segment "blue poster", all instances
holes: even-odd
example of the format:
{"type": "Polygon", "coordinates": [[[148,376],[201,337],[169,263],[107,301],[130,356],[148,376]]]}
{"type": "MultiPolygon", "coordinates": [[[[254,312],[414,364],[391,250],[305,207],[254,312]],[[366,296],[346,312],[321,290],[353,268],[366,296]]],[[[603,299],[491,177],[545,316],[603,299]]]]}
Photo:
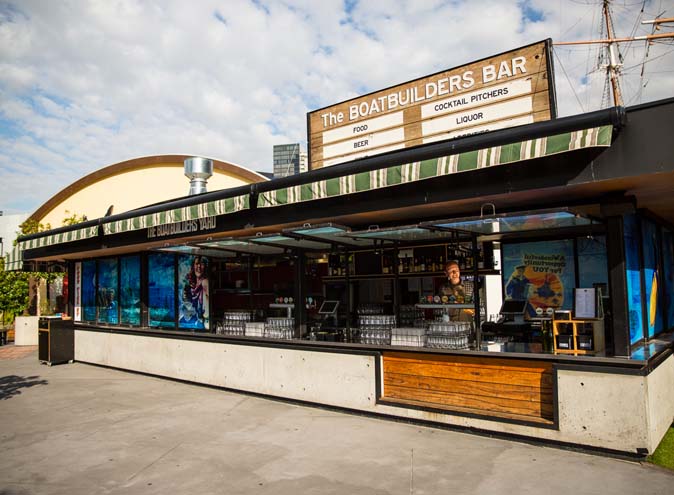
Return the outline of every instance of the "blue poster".
{"type": "Polygon", "coordinates": [[[178,255],[178,264],[179,296],[180,300],[179,309],[179,327],[200,330],[209,330],[209,294],[208,261],[204,256],[178,255]]]}
{"type": "Polygon", "coordinates": [[[671,231],[667,229],[663,229],[662,233],[663,259],[663,278],[665,293],[665,307],[668,309],[666,313],[667,317],[666,328],[670,329],[674,327],[674,238],[671,231]]]}
{"type": "Polygon", "coordinates": [[[120,258],[120,304],[121,324],[137,326],[141,325],[140,274],[140,256],[128,256],[120,258]]]}
{"type": "Polygon", "coordinates": [[[148,294],[149,326],[154,327],[168,328],[175,329],[176,310],[175,303],[176,296],[175,291],[175,255],[166,253],[153,253],[148,256],[148,294]]]}
{"type": "Polygon", "coordinates": [[[642,219],[642,247],[644,266],[644,295],[646,303],[646,313],[647,335],[649,339],[663,330],[663,318],[662,303],[659,286],[661,275],[659,268],[660,246],[658,241],[657,230],[655,223],[647,219],[642,219]]]}
{"type": "Polygon", "coordinates": [[[83,320],[92,322],[96,320],[96,303],[95,299],[96,293],[96,261],[83,261],[82,266],[81,293],[81,300],[83,320]]]}
{"type": "Polygon", "coordinates": [[[624,217],[623,226],[623,231],[625,243],[626,273],[627,295],[630,338],[630,343],[633,344],[644,338],[643,327],[643,315],[641,301],[641,278],[639,258],[639,242],[640,242],[637,218],[635,215],[629,215],[624,217]]]}
{"type": "Polygon", "coordinates": [[[527,300],[527,306],[526,315],[530,317],[537,315],[537,310],[545,312],[546,308],[559,309],[573,309],[573,289],[575,285],[575,274],[573,240],[561,240],[559,241],[533,242],[502,245],[503,267],[503,291],[506,299],[527,300]]]}
{"type": "Polygon", "coordinates": [[[118,282],[117,261],[116,257],[111,259],[103,259],[98,261],[98,283],[96,303],[98,310],[98,321],[103,323],[114,324],[118,324],[118,282]]]}

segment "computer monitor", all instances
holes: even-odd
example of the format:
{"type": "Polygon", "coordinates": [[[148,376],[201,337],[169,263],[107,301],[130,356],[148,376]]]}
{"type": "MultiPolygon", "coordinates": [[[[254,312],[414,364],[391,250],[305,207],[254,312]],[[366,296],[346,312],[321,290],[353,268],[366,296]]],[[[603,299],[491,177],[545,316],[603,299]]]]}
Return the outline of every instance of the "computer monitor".
{"type": "Polygon", "coordinates": [[[321,305],[318,312],[320,314],[328,315],[335,314],[339,305],[339,301],[329,300],[325,300],[321,305]]]}
{"type": "Polygon", "coordinates": [[[509,323],[522,324],[524,323],[525,313],[527,305],[527,300],[520,300],[508,299],[503,301],[500,312],[503,323],[509,323]]]}
{"type": "Polygon", "coordinates": [[[527,301],[525,300],[519,300],[509,299],[504,301],[499,312],[503,315],[522,315],[525,313],[527,301]]]}

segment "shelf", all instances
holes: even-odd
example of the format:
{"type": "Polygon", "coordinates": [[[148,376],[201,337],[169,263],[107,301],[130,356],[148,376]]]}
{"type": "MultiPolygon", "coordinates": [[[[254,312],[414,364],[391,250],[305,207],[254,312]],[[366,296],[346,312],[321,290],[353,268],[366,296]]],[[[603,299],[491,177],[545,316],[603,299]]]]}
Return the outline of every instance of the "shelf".
{"type": "Polygon", "coordinates": [[[414,306],[421,309],[449,309],[447,310],[454,309],[475,309],[475,304],[431,304],[419,303],[414,306]]]}
{"type": "MultiPolygon", "coordinates": [[[[444,277],[445,275],[443,271],[437,272],[411,272],[401,273],[397,276],[401,278],[430,277],[444,277]]],[[[365,280],[388,279],[392,279],[396,277],[396,274],[372,274],[368,275],[350,275],[349,280],[365,280]]],[[[488,270],[484,269],[478,271],[478,275],[500,275],[500,270],[488,270]]],[[[345,280],[347,276],[343,276],[326,276],[322,277],[323,280],[334,281],[338,281],[345,280]]],[[[464,269],[462,271],[462,277],[469,277],[473,275],[472,270],[464,269]]]]}
{"type": "MultiPolygon", "coordinates": [[[[348,280],[357,280],[378,279],[393,279],[394,275],[389,274],[385,275],[381,274],[375,274],[371,275],[350,275],[348,280]]],[[[334,281],[345,281],[347,277],[345,276],[324,276],[321,280],[334,281]]]]}
{"type": "Polygon", "coordinates": [[[603,353],[605,344],[604,337],[604,329],[603,320],[595,319],[590,319],[586,320],[553,320],[553,346],[555,354],[588,355],[593,355],[603,353]],[[571,333],[564,332],[560,332],[560,327],[571,328],[571,333]],[[588,334],[587,329],[588,325],[592,327],[592,332],[588,334]],[[583,327],[583,332],[579,331],[583,327]]]}
{"type": "Polygon", "coordinates": [[[220,288],[222,289],[215,289],[215,294],[220,293],[240,295],[273,295],[274,293],[270,291],[259,291],[247,289],[226,289],[220,288]]]}

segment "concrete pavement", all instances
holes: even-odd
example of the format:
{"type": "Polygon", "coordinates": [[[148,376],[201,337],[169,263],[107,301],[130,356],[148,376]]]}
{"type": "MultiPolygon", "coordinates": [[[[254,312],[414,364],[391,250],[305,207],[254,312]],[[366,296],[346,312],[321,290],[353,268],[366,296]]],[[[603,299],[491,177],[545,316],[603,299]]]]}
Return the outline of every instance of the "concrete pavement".
{"type": "Polygon", "coordinates": [[[35,349],[27,355],[4,360],[0,354],[0,494],[213,494],[217,493],[236,494],[520,494],[672,494],[674,473],[650,465],[556,449],[296,405],[78,363],[50,367],[39,364],[35,349]]]}

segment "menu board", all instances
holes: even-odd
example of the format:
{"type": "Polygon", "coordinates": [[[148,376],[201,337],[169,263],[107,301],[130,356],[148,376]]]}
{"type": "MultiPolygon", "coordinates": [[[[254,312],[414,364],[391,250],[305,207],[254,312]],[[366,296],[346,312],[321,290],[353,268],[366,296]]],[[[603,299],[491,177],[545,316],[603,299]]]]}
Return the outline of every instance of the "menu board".
{"type": "Polygon", "coordinates": [[[429,143],[547,120],[556,117],[556,109],[550,48],[551,39],[536,43],[378,91],[308,113],[309,169],[314,169],[339,164],[357,159],[429,143]]]}
{"type": "Polygon", "coordinates": [[[577,319],[593,319],[597,317],[596,296],[596,290],[593,288],[576,288],[574,291],[574,317],[577,319]]]}

